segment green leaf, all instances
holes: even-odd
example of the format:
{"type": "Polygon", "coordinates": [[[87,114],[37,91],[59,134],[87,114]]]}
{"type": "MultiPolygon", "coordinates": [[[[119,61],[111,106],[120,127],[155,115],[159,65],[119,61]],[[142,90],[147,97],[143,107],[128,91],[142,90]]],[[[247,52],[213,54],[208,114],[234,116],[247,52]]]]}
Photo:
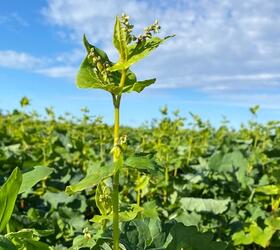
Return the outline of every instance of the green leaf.
{"type": "Polygon", "coordinates": [[[114,29],[113,41],[114,45],[117,49],[119,51],[120,57],[120,61],[125,62],[127,59],[128,50],[127,47],[127,43],[126,39],[127,35],[125,30],[122,26],[122,25],[118,16],[116,18],[114,29]]]}
{"type": "Polygon", "coordinates": [[[135,219],[139,212],[140,214],[141,210],[142,212],[143,210],[144,209],[139,206],[135,204],[131,205],[131,210],[124,211],[119,213],[120,220],[121,222],[130,221],[134,219],[135,219]]]}
{"type": "MultiPolygon", "coordinates": [[[[144,209],[139,206],[136,204],[132,204],[130,208],[130,210],[119,212],[119,221],[121,222],[125,222],[130,221],[136,218],[138,214],[144,210],[144,209]]],[[[113,213],[111,213],[109,214],[95,215],[91,221],[96,223],[100,224],[105,220],[113,221],[113,213]]]]}
{"type": "Polygon", "coordinates": [[[168,36],[163,39],[162,39],[158,37],[153,37],[142,42],[133,44],[129,46],[128,47],[128,53],[127,60],[128,61],[124,62],[120,60],[113,66],[108,70],[113,71],[111,72],[115,71],[127,69],[132,65],[147,56],[154,50],[162,43],[166,41],[168,39],[175,36],[168,36]]]}
{"type": "Polygon", "coordinates": [[[265,219],[265,224],[276,230],[280,230],[280,217],[276,217],[272,216],[265,219]]]}
{"type": "Polygon", "coordinates": [[[181,203],[181,207],[185,210],[197,212],[210,212],[216,214],[220,214],[226,211],[228,207],[229,203],[229,200],[223,200],[207,199],[197,198],[187,197],[183,197],[185,198],[181,198],[180,203],[181,203]]]}
{"type": "Polygon", "coordinates": [[[81,88],[98,88],[102,89],[106,86],[103,86],[101,79],[98,76],[93,70],[92,64],[89,61],[87,57],[85,57],[80,67],[77,77],[76,82],[78,87],[81,88]]]}
{"type": "Polygon", "coordinates": [[[0,236],[0,250],[18,250],[14,244],[9,240],[5,237],[1,235],[0,236]]]}
{"type": "MultiPolygon", "coordinates": [[[[108,78],[104,79],[99,71],[93,70],[98,65],[88,58],[89,53],[93,49],[96,55],[100,57],[102,64],[107,64],[112,67],[113,63],[109,59],[106,53],[102,50],[89,43],[85,35],[84,36],[84,45],[87,51],[88,55],[84,59],[80,67],[77,77],[76,82],[78,87],[83,88],[91,88],[102,89],[114,94],[119,94],[122,92],[122,88],[119,85],[121,78],[121,72],[118,71],[114,72],[108,73],[108,78]]],[[[126,75],[125,86],[128,86],[127,89],[132,88],[137,81],[136,75],[130,70],[127,70],[126,75]]],[[[140,90],[139,83],[135,87],[136,90],[140,90]]],[[[144,85],[149,83],[143,83],[144,85]]]]}
{"type": "Polygon", "coordinates": [[[96,245],[96,241],[92,238],[88,238],[83,235],[78,235],[80,236],[75,237],[73,241],[73,246],[69,249],[74,250],[78,250],[82,248],[82,249],[87,248],[91,248],[95,246],[96,245]]]}
{"type": "Polygon", "coordinates": [[[263,230],[254,222],[247,228],[246,228],[242,231],[233,234],[232,239],[234,241],[234,245],[249,245],[253,243],[255,243],[265,248],[269,245],[270,241],[270,240],[275,232],[275,229],[269,226],[267,227],[263,230]]]}
{"type": "Polygon", "coordinates": [[[50,175],[53,171],[53,169],[47,167],[41,166],[37,166],[35,167],[34,167],[29,171],[25,173],[22,174],[22,183],[19,192],[19,194],[25,192],[29,190],[36,184],[43,179],[50,175]]]}
{"type": "Polygon", "coordinates": [[[166,235],[162,230],[160,220],[157,218],[144,218],[146,219],[140,218],[142,219],[136,219],[132,221],[128,222],[124,224],[123,237],[122,236],[123,242],[127,250],[142,250],[146,249],[155,250],[164,250],[163,246],[165,242],[166,235]]]}
{"type": "Polygon", "coordinates": [[[244,157],[242,153],[239,151],[233,151],[235,152],[228,153],[224,155],[220,152],[215,153],[209,160],[209,164],[208,164],[210,169],[221,172],[230,172],[236,169],[242,168],[243,169],[247,169],[248,162],[247,161],[244,157]]]}
{"type": "Polygon", "coordinates": [[[155,229],[154,225],[150,224],[151,221],[155,221],[156,220],[144,219],[137,219],[125,224],[125,234],[127,243],[125,244],[128,249],[138,249],[136,250],[144,249],[149,249],[148,247],[151,245],[156,235],[154,235],[155,231],[155,229]],[[152,230],[150,230],[150,225],[152,225],[152,230]]]}
{"type": "Polygon", "coordinates": [[[223,250],[227,247],[225,243],[221,242],[216,242],[212,240],[212,238],[211,234],[207,233],[199,233],[195,227],[187,227],[182,224],[183,223],[178,223],[171,229],[170,234],[172,236],[172,240],[168,246],[167,246],[166,250],[180,250],[184,249],[201,250],[223,250]]]}
{"type": "Polygon", "coordinates": [[[95,166],[94,169],[91,174],[87,176],[79,182],[77,183],[66,187],[66,193],[69,195],[71,195],[75,193],[75,192],[79,192],[89,188],[91,188],[97,185],[103,180],[113,175],[113,171],[114,171],[113,167],[109,165],[105,165],[107,166],[95,166]]]}
{"type": "Polygon", "coordinates": [[[156,218],[158,217],[158,213],[157,211],[158,209],[155,201],[149,201],[143,204],[143,212],[142,210],[141,215],[145,218],[156,218]]]}
{"type": "Polygon", "coordinates": [[[102,215],[107,215],[111,213],[112,211],[112,193],[110,187],[107,186],[105,182],[101,181],[98,185],[96,190],[95,199],[96,204],[99,210],[102,215]]]}
{"type": "Polygon", "coordinates": [[[13,242],[19,249],[36,250],[40,249],[41,250],[50,250],[54,249],[52,248],[47,244],[43,242],[38,241],[38,237],[41,235],[36,231],[38,230],[30,229],[23,229],[17,232],[13,232],[6,235],[9,239],[13,241],[13,242]]]}
{"type": "Polygon", "coordinates": [[[250,111],[253,115],[257,115],[255,114],[259,111],[260,107],[259,105],[255,105],[255,106],[250,107],[250,111]]]}
{"type": "Polygon", "coordinates": [[[136,182],[135,191],[143,190],[144,189],[148,186],[150,179],[150,177],[146,175],[144,175],[140,176],[139,178],[137,178],[136,182]]]}
{"type": "Polygon", "coordinates": [[[201,221],[202,220],[201,215],[194,212],[188,213],[190,212],[185,211],[184,212],[179,214],[175,219],[177,222],[181,222],[182,223],[186,226],[198,226],[198,225],[201,221]]]}
{"type": "Polygon", "coordinates": [[[85,33],[83,36],[83,40],[84,46],[86,49],[88,54],[90,52],[92,48],[93,48],[95,52],[96,52],[98,56],[100,56],[103,61],[109,61],[109,59],[106,53],[102,50],[89,43],[87,39],[85,33]]]}
{"type": "Polygon", "coordinates": [[[143,155],[145,156],[137,155],[128,157],[124,162],[124,165],[127,167],[133,168],[137,169],[141,171],[152,172],[157,170],[157,167],[150,154],[148,155],[143,155]]]}
{"type": "MultiPolygon", "coordinates": [[[[100,239],[95,246],[90,250],[113,250],[112,245],[113,243],[111,242],[107,239],[100,239]]],[[[127,249],[123,246],[124,245],[120,243],[119,246],[119,250],[129,250],[127,249]]]]}
{"type": "Polygon", "coordinates": [[[51,192],[47,190],[42,197],[45,201],[51,205],[52,209],[57,209],[59,204],[63,204],[65,205],[69,204],[69,203],[74,201],[77,197],[73,196],[70,197],[63,192],[51,192]]]}
{"type": "Polygon", "coordinates": [[[246,175],[248,166],[248,162],[247,160],[240,151],[236,150],[236,151],[229,153],[225,154],[225,155],[220,152],[215,153],[215,154],[210,157],[208,165],[210,169],[211,169],[218,172],[235,172],[236,176],[238,180],[242,185],[242,186],[246,186],[246,175]]]}
{"type": "Polygon", "coordinates": [[[111,213],[107,215],[94,215],[94,216],[90,221],[98,224],[102,224],[104,220],[108,221],[112,221],[113,219],[113,213],[111,213]]]}
{"type": "Polygon", "coordinates": [[[280,194],[280,187],[275,185],[266,185],[264,186],[260,186],[256,187],[255,191],[258,192],[263,193],[267,195],[276,195],[280,194]]]}
{"type": "MultiPolygon", "coordinates": [[[[96,55],[100,57],[101,64],[106,64],[106,63],[110,66],[114,65],[109,59],[106,53],[102,50],[89,43],[85,35],[84,35],[83,39],[84,45],[86,49],[88,54],[84,59],[81,65],[78,73],[76,82],[78,87],[83,88],[92,88],[103,89],[112,93],[117,94],[121,92],[121,88],[118,86],[121,78],[121,72],[115,72],[111,73],[109,78],[105,81],[102,77],[99,71],[95,71],[94,69],[97,65],[97,63],[92,63],[94,62],[87,57],[92,49],[96,55]]],[[[136,77],[134,73],[128,70],[126,77],[127,83],[130,84],[134,84],[136,81],[136,77]]]]}
{"type": "Polygon", "coordinates": [[[156,79],[155,78],[153,79],[146,80],[142,81],[139,81],[131,85],[129,85],[125,86],[125,87],[123,91],[124,92],[130,92],[135,91],[139,93],[147,87],[154,83],[155,83],[156,79]]]}
{"type": "Polygon", "coordinates": [[[8,179],[0,189],[0,232],[3,231],[6,225],[9,221],[14,209],[16,199],[22,182],[22,175],[19,169],[20,168],[15,168],[14,170],[8,179]]]}

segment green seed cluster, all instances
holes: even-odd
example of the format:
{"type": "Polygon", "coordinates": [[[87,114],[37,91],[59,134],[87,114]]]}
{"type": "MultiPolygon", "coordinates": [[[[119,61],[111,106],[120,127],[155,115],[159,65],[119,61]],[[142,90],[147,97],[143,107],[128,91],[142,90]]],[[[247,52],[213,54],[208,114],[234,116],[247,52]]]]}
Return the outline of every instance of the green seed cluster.
{"type": "Polygon", "coordinates": [[[83,229],[84,237],[87,239],[91,239],[92,237],[91,233],[90,232],[88,227],[87,227],[83,229]]]}
{"type": "Polygon", "coordinates": [[[132,33],[134,27],[135,26],[129,23],[129,18],[131,18],[127,15],[126,14],[122,14],[120,22],[121,22],[122,26],[122,27],[126,33],[126,39],[128,44],[132,42],[132,41],[136,41],[137,39],[132,33]]]}
{"type": "Polygon", "coordinates": [[[92,63],[93,67],[93,71],[94,71],[96,75],[99,79],[101,83],[109,84],[112,82],[113,82],[111,73],[109,70],[110,65],[109,62],[103,61],[100,55],[96,52],[95,48],[91,47],[90,52],[88,54],[88,60],[92,63]]]}
{"type": "Polygon", "coordinates": [[[100,203],[103,203],[105,208],[106,208],[107,212],[110,213],[112,209],[111,202],[110,197],[111,199],[111,191],[109,187],[108,186],[104,186],[103,188],[102,186],[102,194],[100,194],[98,198],[100,203]]]}

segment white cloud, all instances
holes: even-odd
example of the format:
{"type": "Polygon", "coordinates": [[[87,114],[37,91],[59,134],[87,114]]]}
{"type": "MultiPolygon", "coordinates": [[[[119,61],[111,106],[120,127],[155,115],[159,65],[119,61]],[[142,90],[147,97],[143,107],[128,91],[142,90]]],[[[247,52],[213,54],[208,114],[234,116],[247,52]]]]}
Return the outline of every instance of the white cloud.
{"type": "Polygon", "coordinates": [[[83,49],[75,49],[70,52],[64,52],[59,54],[55,56],[53,60],[57,63],[70,64],[78,64],[76,63],[82,61],[82,60],[85,55],[83,49]]]}
{"type": "Polygon", "coordinates": [[[13,69],[24,70],[44,75],[49,77],[58,78],[60,77],[74,79],[78,67],[73,65],[74,61],[76,64],[77,59],[82,59],[82,52],[79,50],[75,50],[69,53],[62,53],[57,55],[52,58],[42,58],[36,57],[27,53],[10,50],[6,50],[2,51],[0,49],[0,67],[13,69]]]}
{"type": "Polygon", "coordinates": [[[11,50],[3,50],[5,51],[0,51],[0,67],[10,68],[21,69],[31,69],[41,64],[42,63],[41,59],[35,57],[29,54],[23,52],[19,52],[11,50]]]}
{"type": "Polygon", "coordinates": [[[55,66],[53,67],[43,68],[36,71],[36,72],[44,75],[47,76],[55,78],[61,78],[59,77],[68,78],[74,79],[77,69],[76,67],[68,66],[55,66]]]}

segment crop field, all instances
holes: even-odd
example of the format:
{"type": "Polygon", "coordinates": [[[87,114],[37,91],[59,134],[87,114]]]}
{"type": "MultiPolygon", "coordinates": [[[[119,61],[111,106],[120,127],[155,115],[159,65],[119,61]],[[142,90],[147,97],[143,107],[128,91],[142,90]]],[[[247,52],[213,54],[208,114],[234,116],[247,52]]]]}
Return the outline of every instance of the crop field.
{"type": "Polygon", "coordinates": [[[172,34],[163,38],[156,36],[161,28],[157,21],[144,29],[144,33],[136,36],[132,33],[133,27],[127,15],[116,16],[113,35],[113,44],[119,55],[119,60],[114,64],[103,50],[92,45],[84,34],[83,39],[85,54],[76,78],[76,87],[106,91],[112,97],[114,124],[109,126],[99,117],[93,117],[87,108],[82,108],[80,118],[67,114],[58,117],[52,108],[47,108],[44,115],[29,110],[30,100],[26,97],[21,98],[19,109],[0,112],[0,250],[192,250],[207,250],[280,249],[280,121],[258,122],[258,105],[249,109],[251,117],[247,123],[235,129],[225,118],[218,128],[192,112],[188,117],[182,116],[179,111],[169,111],[167,105],[161,109],[161,118],[139,127],[122,126],[120,115],[122,110],[121,99],[131,92],[141,92],[155,82],[156,78],[139,81],[130,67],[176,36],[172,34]]]}
{"type": "MultiPolygon", "coordinates": [[[[124,171],[120,178],[121,221],[123,221],[121,233],[121,243],[128,249],[279,249],[280,218],[278,214],[279,202],[279,189],[280,133],[279,122],[273,121],[265,125],[260,125],[253,119],[238,130],[230,129],[226,123],[217,128],[195,116],[186,120],[177,113],[169,114],[166,108],[162,108],[162,120],[155,121],[148,126],[136,128],[121,127],[121,135],[126,137],[126,151],[123,162],[124,171]],[[130,156],[133,151],[135,156],[130,156]]],[[[16,166],[24,173],[34,167],[43,166],[50,168],[53,172],[28,191],[18,196],[8,229],[2,227],[2,233],[8,233],[6,237],[17,245],[24,245],[28,249],[50,249],[43,242],[60,249],[109,249],[111,228],[109,200],[111,181],[101,182],[97,188],[90,188],[70,196],[65,193],[65,188],[69,185],[77,182],[86,175],[90,175],[97,167],[111,165],[112,128],[102,122],[100,118],[91,118],[85,109],[83,119],[69,120],[65,117],[56,117],[52,110],[47,109],[48,119],[43,119],[34,113],[28,113],[18,110],[0,116],[1,146],[1,184],[16,166]]]]}

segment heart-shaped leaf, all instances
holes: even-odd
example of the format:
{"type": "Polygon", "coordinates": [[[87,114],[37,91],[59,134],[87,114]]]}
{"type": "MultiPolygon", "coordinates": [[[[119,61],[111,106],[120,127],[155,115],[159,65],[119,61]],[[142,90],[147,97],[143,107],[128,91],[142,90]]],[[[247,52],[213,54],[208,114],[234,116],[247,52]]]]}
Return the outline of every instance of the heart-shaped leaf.
{"type": "MultiPolygon", "coordinates": [[[[113,64],[109,59],[106,53],[102,50],[89,43],[85,35],[84,35],[83,39],[85,47],[87,51],[87,55],[84,59],[80,67],[77,77],[76,82],[78,87],[83,88],[92,88],[103,89],[109,92],[117,95],[121,93],[122,89],[119,85],[121,78],[121,72],[117,71],[113,72],[109,72],[106,67],[111,67],[113,64]]],[[[137,80],[135,75],[131,70],[126,70],[125,86],[134,86],[132,85],[137,82],[137,80]]]]}

